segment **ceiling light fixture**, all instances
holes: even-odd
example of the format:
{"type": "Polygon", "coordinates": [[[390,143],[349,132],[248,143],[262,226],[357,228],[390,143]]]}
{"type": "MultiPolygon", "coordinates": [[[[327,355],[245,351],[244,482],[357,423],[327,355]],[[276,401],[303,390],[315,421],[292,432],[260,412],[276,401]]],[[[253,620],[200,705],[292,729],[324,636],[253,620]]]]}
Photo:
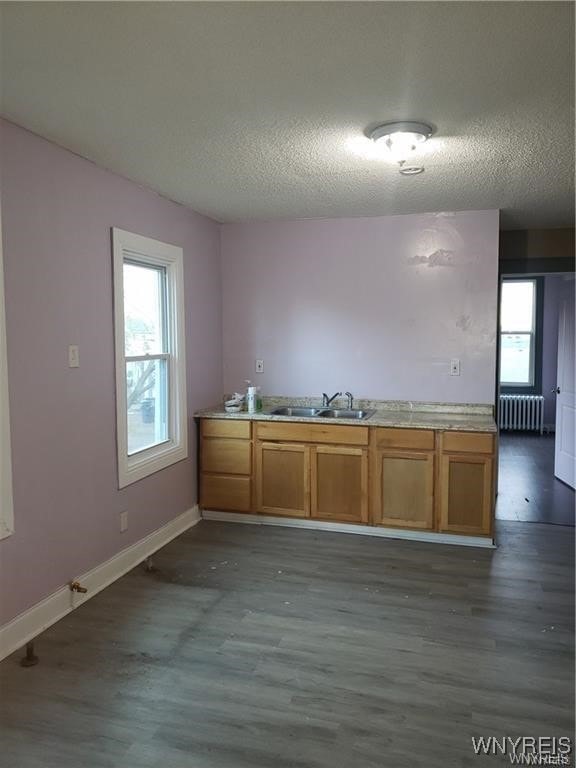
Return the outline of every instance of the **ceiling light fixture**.
{"type": "Polygon", "coordinates": [[[432,136],[435,128],[426,123],[415,121],[397,121],[385,123],[371,130],[369,137],[376,144],[381,144],[387,147],[391,156],[400,166],[399,172],[405,176],[417,175],[425,171],[422,166],[409,166],[403,167],[409,155],[432,136]]]}
{"type": "Polygon", "coordinates": [[[370,137],[375,143],[384,143],[394,155],[401,154],[401,159],[405,159],[404,155],[409,152],[414,151],[418,145],[423,143],[433,135],[434,131],[433,127],[423,122],[411,121],[399,121],[385,123],[377,127],[370,132],[370,137]]]}

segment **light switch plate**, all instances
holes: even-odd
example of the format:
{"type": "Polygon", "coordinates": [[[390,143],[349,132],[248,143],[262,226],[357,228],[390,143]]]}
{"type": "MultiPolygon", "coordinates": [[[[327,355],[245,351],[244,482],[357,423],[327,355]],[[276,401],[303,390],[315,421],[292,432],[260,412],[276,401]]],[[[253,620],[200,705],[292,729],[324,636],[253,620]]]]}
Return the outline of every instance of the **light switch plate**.
{"type": "Polygon", "coordinates": [[[255,372],[258,373],[263,373],[264,371],[264,361],[262,360],[256,360],[255,363],[255,372]]]}
{"type": "Polygon", "coordinates": [[[460,360],[456,358],[452,358],[454,359],[451,359],[450,368],[450,375],[453,376],[460,376],[460,360]]]}
{"type": "Polygon", "coordinates": [[[79,347],[76,345],[70,345],[68,348],[68,363],[70,368],[79,368],[79,347]]]}
{"type": "Polygon", "coordinates": [[[128,528],[128,511],[124,511],[120,512],[120,532],[125,532],[128,528]]]}

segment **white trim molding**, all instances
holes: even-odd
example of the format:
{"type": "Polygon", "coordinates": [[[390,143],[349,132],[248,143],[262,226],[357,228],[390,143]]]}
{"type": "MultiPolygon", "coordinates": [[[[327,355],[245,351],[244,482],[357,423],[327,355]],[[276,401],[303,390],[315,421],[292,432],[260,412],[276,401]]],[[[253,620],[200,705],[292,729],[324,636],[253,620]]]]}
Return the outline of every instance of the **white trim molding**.
{"type": "Polygon", "coordinates": [[[73,593],[67,584],[0,628],[0,660],[11,654],[79,606],[104,589],[175,538],[198,523],[201,519],[197,504],[195,506],[141,540],[121,551],[110,559],[87,572],[73,578],[88,590],[86,594],[73,593]]]}
{"type": "Polygon", "coordinates": [[[186,393],[185,327],[183,261],[183,248],[112,227],[114,286],[114,307],[118,471],[119,489],[186,458],[188,454],[188,443],[186,393]],[[126,260],[139,265],[163,268],[166,278],[166,321],[165,325],[166,347],[162,354],[149,356],[151,360],[155,358],[167,359],[168,365],[168,440],[132,455],[128,455],[125,335],[124,304],[124,264],[126,260]]]}
{"type": "Polygon", "coordinates": [[[0,205],[0,540],[9,536],[14,532],[14,517],[12,487],[12,473],[8,383],[7,366],[7,348],[5,307],[4,294],[4,280],[2,234],[1,207],[0,205]]]}
{"type": "Polygon", "coordinates": [[[496,549],[493,539],[488,537],[470,536],[403,529],[399,529],[362,525],[328,522],[309,519],[281,517],[209,510],[202,510],[202,519],[216,521],[250,524],[300,528],[395,539],[407,540],[430,543],[496,549]]]}

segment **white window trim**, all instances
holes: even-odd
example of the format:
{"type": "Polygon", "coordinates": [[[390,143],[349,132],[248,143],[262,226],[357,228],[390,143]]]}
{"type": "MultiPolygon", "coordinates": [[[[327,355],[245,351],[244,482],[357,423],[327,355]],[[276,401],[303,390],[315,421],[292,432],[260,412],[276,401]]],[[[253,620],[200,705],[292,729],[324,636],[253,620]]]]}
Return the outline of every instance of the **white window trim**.
{"type": "Polygon", "coordinates": [[[10,434],[9,399],[7,368],[7,349],[4,292],[4,281],[1,210],[0,213],[0,540],[14,534],[14,519],[12,481],[11,443],[10,434]]]}
{"type": "Polygon", "coordinates": [[[119,487],[122,488],[186,458],[188,453],[186,384],[184,295],[183,282],[183,248],[171,245],[113,227],[114,300],[117,428],[118,468],[119,487]],[[165,268],[170,346],[169,393],[169,440],[133,455],[129,456],[127,446],[127,417],[125,357],[123,269],[125,259],[135,260],[141,263],[165,268]]]}

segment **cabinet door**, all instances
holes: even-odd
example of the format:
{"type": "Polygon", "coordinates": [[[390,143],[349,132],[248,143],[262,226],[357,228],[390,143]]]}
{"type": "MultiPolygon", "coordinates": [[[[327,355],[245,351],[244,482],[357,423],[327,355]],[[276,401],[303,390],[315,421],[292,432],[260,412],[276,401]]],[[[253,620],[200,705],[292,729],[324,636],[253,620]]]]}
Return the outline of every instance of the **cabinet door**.
{"type": "Polygon", "coordinates": [[[299,517],[310,517],[309,463],[310,448],[299,444],[258,442],[256,444],[256,506],[258,512],[279,515],[299,517]]]}
{"type": "Polygon", "coordinates": [[[391,451],[376,451],[374,455],[372,478],[372,520],[375,525],[379,525],[429,530],[434,528],[434,454],[430,452],[391,451]]]}
{"type": "Polygon", "coordinates": [[[311,464],[311,515],[316,518],[339,521],[364,523],[368,522],[368,455],[365,449],[334,446],[319,446],[312,449],[311,464]]]}
{"type": "Polygon", "coordinates": [[[444,454],[441,458],[440,487],[441,496],[440,513],[440,530],[456,533],[490,535],[491,531],[493,494],[492,487],[493,459],[487,456],[457,455],[444,454]]]}

